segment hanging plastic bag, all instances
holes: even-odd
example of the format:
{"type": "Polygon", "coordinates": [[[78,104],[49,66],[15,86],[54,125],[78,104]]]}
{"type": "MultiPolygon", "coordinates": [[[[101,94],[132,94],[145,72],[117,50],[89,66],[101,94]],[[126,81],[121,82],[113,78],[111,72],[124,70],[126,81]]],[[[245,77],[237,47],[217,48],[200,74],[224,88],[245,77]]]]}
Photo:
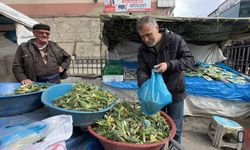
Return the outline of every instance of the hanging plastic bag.
{"type": "Polygon", "coordinates": [[[168,90],[166,86],[162,77],[162,74],[158,73],[156,73],[152,71],[151,78],[149,79],[145,82],[142,85],[138,90],[138,94],[139,100],[141,104],[141,108],[144,113],[148,115],[152,115],[159,111],[165,106],[171,103],[172,101],[172,96],[170,92],[168,90]]]}

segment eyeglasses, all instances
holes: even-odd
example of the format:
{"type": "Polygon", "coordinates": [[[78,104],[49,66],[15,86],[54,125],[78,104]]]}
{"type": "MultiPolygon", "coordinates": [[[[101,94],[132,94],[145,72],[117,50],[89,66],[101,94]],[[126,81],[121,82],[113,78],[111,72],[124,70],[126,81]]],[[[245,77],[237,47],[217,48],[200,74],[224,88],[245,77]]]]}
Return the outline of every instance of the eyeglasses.
{"type": "Polygon", "coordinates": [[[34,31],[37,33],[41,35],[45,35],[44,34],[47,36],[51,35],[50,34],[49,32],[39,31],[34,31]]]}

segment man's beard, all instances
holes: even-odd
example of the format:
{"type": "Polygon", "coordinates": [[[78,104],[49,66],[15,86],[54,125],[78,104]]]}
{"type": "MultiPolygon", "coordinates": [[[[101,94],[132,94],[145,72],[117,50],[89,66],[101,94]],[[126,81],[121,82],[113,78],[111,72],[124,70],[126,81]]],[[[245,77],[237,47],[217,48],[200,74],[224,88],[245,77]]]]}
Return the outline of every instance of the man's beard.
{"type": "Polygon", "coordinates": [[[156,42],[147,42],[149,43],[144,43],[149,47],[154,47],[156,44],[156,42]]]}

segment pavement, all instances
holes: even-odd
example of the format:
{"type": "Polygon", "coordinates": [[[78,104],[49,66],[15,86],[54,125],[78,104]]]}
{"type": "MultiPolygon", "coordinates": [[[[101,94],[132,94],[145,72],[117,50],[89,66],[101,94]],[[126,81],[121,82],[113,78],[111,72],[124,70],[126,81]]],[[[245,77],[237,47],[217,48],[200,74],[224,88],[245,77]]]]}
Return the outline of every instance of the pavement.
{"type": "MultiPolygon", "coordinates": [[[[184,120],[184,126],[182,138],[182,146],[183,146],[185,150],[230,150],[232,149],[228,148],[224,148],[218,149],[220,148],[215,148],[212,144],[212,142],[208,135],[208,126],[211,118],[209,117],[185,117],[184,120]]],[[[231,119],[237,122],[242,126],[245,128],[250,128],[250,117],[242,119],[231,119]]],[[[248,149],[246,149],[246,144],[244,141],[242,150],[246,150],[250,150],[250,148],[248,145],[248,149]]],[[[248,143],[250,143],[250,141],[248,138],[248,143]]]]}

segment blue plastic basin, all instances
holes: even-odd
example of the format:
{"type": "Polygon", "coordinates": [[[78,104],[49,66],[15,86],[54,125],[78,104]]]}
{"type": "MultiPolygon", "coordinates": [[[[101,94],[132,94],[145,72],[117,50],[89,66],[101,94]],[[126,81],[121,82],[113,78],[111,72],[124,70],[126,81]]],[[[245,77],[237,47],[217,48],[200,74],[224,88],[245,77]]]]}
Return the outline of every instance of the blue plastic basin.
{"type": "Polygon", "coordinates": [[[73,125],[76,126],[85,127],[92,124],[96,122],[96,120],[103,118],[104,115],[106,111],[110,110],[115,104],[115,102],[114,102],[109,106],[106,108],[99,111],[91,112],[82,111],[72,110],[67,110],[53,105],[53,101],[57,98],[61,96],[63,96],[67,93],[72,90],[73,83],[61,83],[63,84],[54,85],[50,87],[45,91],[44,91],[42,95],[41,100],[44,105],[48,106],[49,114],[52,115],[57,115],[64,114],[71,115],[73,119],[73,125]]]}
{"type": "Polygon", "coordinates": [[[24,94],[12,95],[12,96],[9,94],[13,94],[17,88],[22,84],[18,83],[5,83],[1,82],[0,85],[0,117],[2,117],[16,115],[22,114],[33,111],[43,106],[43,105],[41,102],[41,97],[42,91],[24,94]]]}

